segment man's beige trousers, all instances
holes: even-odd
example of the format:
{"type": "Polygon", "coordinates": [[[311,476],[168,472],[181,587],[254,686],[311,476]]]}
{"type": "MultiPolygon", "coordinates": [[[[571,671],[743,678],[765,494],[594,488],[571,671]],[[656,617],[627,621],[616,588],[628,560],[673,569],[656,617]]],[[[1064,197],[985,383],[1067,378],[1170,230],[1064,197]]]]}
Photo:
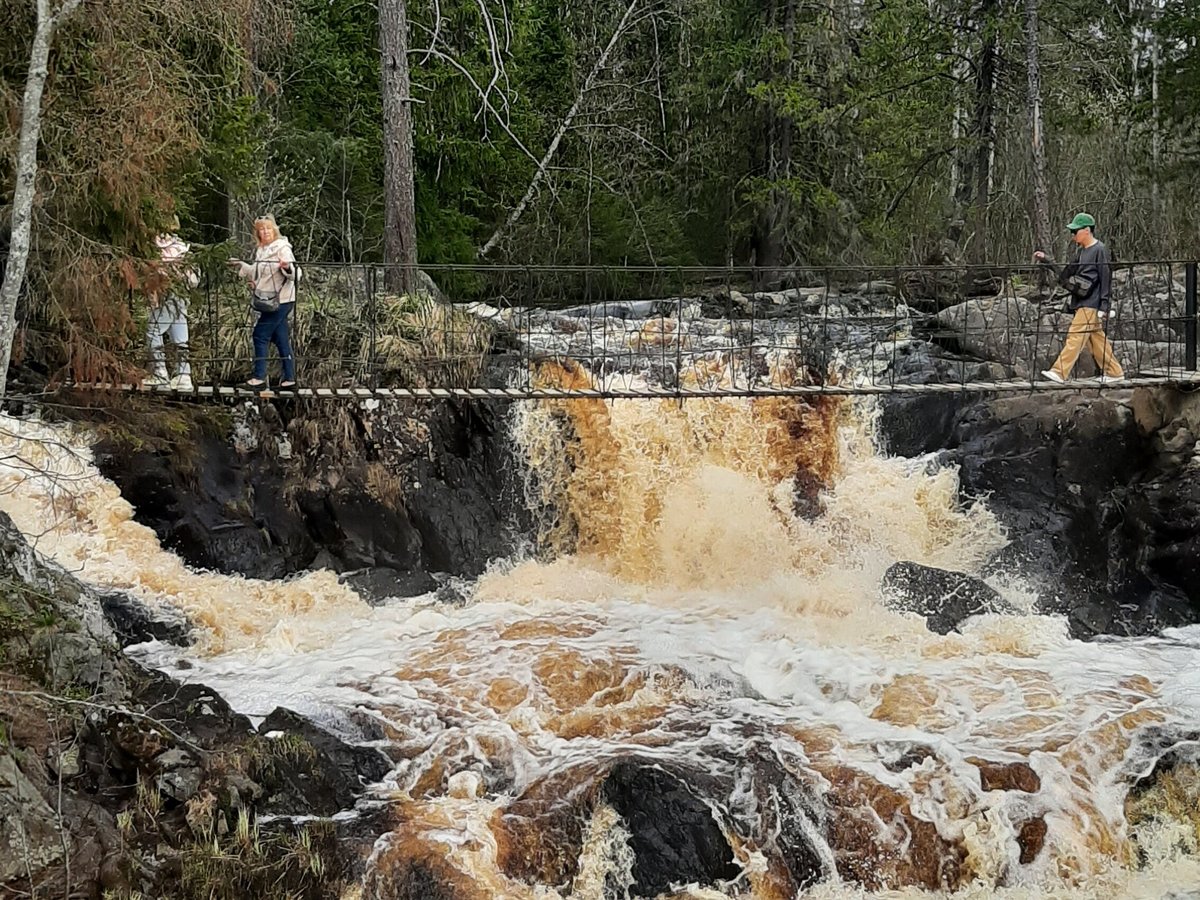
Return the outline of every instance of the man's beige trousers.
{"type": "Polygon", "coordinates": [[[1105,375],[1117,377],[1123,376],[1123,370],[1116,358],[1114,349],[1104,333],[1103,325],[1097,310],[1084,307],[1075,311],[1062,351],[1052,367],[1053,371],[1065,380],[1071,378],[1071,371],[1086,344],[1092,356],[1105,375]]]}

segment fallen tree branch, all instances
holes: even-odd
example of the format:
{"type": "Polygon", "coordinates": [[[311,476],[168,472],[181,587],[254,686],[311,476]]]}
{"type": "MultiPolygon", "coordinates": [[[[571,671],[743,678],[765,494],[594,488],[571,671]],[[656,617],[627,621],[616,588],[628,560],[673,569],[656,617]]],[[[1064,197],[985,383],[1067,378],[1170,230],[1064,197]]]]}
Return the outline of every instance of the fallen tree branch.
{"type": "Polygon", "coordinates": [[[39,700],[52,705],[77,706],[108,713],[125,715],[131,718],[147,722],[164,732],[179,743],[188,747],[203,755],[207,755],[210,751],[184,737],[159,720],[151,716],[133,711],[123,707],[63,697],[39,691],[26,691],[0,688],[0,696],[21,697],[39,700]]]}
{"type": "Polygon", "coordinates": [[[607,65],[609,57],[627,30],[629,21],[640,0],[632,0],[614,31],[609,42],[593,66],[540,161],[522,199],[486,242],[478,248],[478,255],[482,257],[487,255],[499,242],[504,233],[509,230],[519,221],[535,195],[541,182],[545,177],[550,163],[578,113],[585,97],[592,87],[596,79],[607,65]]]}

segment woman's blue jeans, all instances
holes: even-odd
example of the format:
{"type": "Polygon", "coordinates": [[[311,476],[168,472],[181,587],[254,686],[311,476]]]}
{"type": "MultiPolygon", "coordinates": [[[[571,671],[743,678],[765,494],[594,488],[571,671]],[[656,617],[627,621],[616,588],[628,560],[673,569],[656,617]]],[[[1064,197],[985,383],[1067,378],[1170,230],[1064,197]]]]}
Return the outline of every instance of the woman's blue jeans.
{"type": "Polygon", "coordinates": [[[254,351],[254,377],[265,381],[267,373],[267,356],[269,344],[274,343],[281,359],[283,374],[282,381],[295,381],[294,361],[290,344],[288,318],[294,305],[293,303],[281,303],[277,311],[259,313],[259,318],[254,327],[252,336],[254,351]]]}

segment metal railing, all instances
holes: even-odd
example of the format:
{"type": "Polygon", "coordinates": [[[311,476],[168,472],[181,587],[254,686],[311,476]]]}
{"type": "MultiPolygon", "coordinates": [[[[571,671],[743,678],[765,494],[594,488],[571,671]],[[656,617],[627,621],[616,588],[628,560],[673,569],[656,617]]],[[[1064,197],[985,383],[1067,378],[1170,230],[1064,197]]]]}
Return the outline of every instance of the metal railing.
{"type": "MultiPolygon", "coordinates": [[[[1059,388],[1039,378],[1060,351],[1070,319],[1037,266],[946,267],[936,266],[790,268],[425,266],[416,292],[401,297],[385,290],[388,272],[381,265],[302,265],[291,331],[298,376],[303,386],[344,392],[362,389],[507,391],[508,396],[571,392],[592,396],[730,395],[813,392],[860,393],[912,390],[1059,388]]],[[[1191,381],[1197,362],[1197,263],[1166,260],[1113,265],[1113,314],[1104,327],[1125,370],[1156,382],[1191,381]]],[[[252,314],[245,286],[222,272],[208,272],[189,297],[190,355],[194,383],[216,389],[241,381],[250,373],[252,314]]],[[[112,352],[127,374],[106,380],[132,382],[147,363],[146,353],[136,349],[112,352]]],[[[146,304],[131,294],[131,309],[142,328],[146,304]]],[[[1089,375],[1086,353],[1077,374],[1089,375]]]]}

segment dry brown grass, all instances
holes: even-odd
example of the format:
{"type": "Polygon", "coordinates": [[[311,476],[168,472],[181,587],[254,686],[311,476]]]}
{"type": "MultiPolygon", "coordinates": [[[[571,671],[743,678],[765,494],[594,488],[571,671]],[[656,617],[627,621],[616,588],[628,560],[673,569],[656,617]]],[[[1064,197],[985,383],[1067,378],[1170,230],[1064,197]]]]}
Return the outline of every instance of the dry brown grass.
{"type": "MultiPolygon", "coordinates": [[[[374,385],[383,387],[468,386],[477,382],[493,340],[492,329],[482,320],[426,296],[408,297],[381,295],[373,300],[357,300],[339,293],[320,294],[302,289],[290,328],[299,379],[307,385],[337,387],[374,385]]],[[[210,310],[198,305],[193,308],[191,340],[195,380],[229,382],[245,376],[250,366],[253,319],[245,294],[239,289],[223,288],[212,295],[215,306],[210,310]]]]}

